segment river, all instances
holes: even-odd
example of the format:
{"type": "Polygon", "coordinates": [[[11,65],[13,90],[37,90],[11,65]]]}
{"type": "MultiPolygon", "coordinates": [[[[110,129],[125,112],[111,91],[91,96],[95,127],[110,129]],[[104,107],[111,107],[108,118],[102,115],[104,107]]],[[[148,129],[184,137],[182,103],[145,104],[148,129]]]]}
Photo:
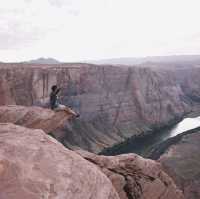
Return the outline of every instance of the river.
{"type": "Polygon", "coordinates": [[[154,147],[160,143],[161,143],[169,138],[173,137],[184,132],[195,128],[200,127],[200,117],[196,117],[194,118],[184,118],[182,121],[175,125],[170,128],[163,130],[161,130],[154,134],[146,137],[139,138],[126,144],[121,146],[114,151],[109,151],[109,153],[105,153],[105,155],[115,155],[129,153],[134,153],[147,157],[149,153],[154,147]]]}

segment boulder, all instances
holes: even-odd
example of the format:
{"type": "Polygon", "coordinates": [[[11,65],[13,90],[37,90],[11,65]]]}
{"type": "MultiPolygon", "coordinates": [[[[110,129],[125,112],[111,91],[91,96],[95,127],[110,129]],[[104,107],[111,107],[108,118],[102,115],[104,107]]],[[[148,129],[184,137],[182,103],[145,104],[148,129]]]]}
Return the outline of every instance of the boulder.
{"type": "Polygon", "coordinates": [[[34,130],[8,123],[1,123],[0,126],[0,198],[3,199],[77,199],[119,199],[119,197],[110,181],[97,167],[74,152],[67,149],[54,139],[47,135],[41,130],[34,130]]]}
{"type": "Polygon", "coordinates": [[[64,111],[62,111],[56,112],[46,108],[36,107],[38,106],[29,107],[13,105],[9,105],[7,106],[0,106],[0,123],[4,123],[4,122],[8,123],[12,123],[18,125],[24,126],[25,127],[44,130],[47,133],[49,133],[56,130],[58,128],[62,128],[72,116],[64,111]]]}
{"type": "Polygon", "coordinates": [[[182,193],[176,186],[173,181],[162,169],[160,164],[154,161],[149,159],[145,159],[135,154],[130,154],[115,156],[100,156],[84,151],[78,150],[80,151],[75,151],[87,160],[95,164],[99,168],[100,168],[103,173],[107,175],[110,180],[111,180],[121,199],[182,199],[184,198],[182,193]]]}

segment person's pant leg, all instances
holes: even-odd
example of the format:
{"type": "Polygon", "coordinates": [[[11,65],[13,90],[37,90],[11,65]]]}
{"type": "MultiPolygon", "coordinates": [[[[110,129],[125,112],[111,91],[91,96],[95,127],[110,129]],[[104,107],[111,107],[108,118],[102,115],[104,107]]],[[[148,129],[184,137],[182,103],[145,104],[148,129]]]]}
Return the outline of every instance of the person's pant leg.
{"type": "Polygon", "coordinates": [[[58,111],[64,111],[66,107],[66,106],[59,104],[58,107],[57,107],[53,110],[58,111]]]}
{"type": "Polygon", "coordinates": [[[76,116],[76,112],[74,111],[70,108],[66,106],[65,107],[66,111],[74,115],[75,116],[76,116]]]}
{"type": "Polygon", "coordinates": [[[58,104],[60,105],[53,110],[58,111],[64,111],[68,112],[68,113],[73,115],[76,116],[77,115],[76,112],[75,112],[71,109],[68,107],[64,105],[58,104]]]}

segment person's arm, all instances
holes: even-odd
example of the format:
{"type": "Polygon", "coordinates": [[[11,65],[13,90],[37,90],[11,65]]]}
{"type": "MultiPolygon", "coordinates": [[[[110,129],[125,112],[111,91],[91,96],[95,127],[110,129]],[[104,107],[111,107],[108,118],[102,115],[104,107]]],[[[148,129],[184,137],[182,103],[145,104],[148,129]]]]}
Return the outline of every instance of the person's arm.
{"type": "Polygon", "coordinates": [[[56,95],[60,92],[61,88],[59,88],[55,91],[55,95],[56,95]]]}

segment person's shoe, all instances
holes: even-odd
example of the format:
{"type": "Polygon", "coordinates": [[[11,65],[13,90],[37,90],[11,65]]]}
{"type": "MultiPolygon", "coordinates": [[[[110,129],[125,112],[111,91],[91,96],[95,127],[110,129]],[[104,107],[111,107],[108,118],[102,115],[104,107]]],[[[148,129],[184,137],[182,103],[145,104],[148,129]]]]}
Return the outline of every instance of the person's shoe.
{"type": "Polygon", "coordinates": [[[77,119],[79,116],[80,118],[80,114],[76,114],[77,119]]]}

